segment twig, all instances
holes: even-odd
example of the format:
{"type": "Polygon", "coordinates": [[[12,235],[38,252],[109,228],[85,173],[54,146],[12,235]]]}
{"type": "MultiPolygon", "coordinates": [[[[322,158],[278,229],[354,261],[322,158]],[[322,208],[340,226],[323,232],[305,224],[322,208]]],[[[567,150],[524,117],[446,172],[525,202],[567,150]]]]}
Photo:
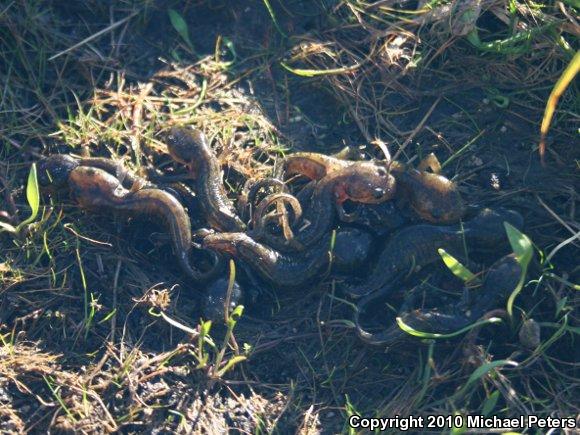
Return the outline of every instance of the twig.
{"type": "Polygon", "coordinates": [[[72,51],[81,46],[103,35],[119,26],[132,18],[137,15],[140,11],[138,10],[121,20],[116,22],[105,28],[88,37],[68,48],[50,57],[48,60],[51,61],[61,56],[62,55],[72,51]]]}
{"type": "Polygon", "coordinates": [[[393,157],[393,160],[396,160],[398,157],[404,150],[408,145],[421,130],[432,113],[443,97],[439,96],[433,104],[420,122],[405,141],[399,148],[393,157]]]}
{"type": "Polygon", "coordinates": [[[551,215],[563,226],[573,235],[575,235],[576,231],[569,225],[560,218],[537,194],[536,198],[538,201],[548,212],[551,215]]]}

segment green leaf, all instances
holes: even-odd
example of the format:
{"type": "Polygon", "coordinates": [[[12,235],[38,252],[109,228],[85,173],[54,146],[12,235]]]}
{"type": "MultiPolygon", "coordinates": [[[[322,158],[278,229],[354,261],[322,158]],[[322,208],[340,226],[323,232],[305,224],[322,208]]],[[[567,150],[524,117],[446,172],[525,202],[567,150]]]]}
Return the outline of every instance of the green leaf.
{"type": "Polygon", "coordinates": [[[533,256],[533,247],[530,239],[516,228],[507,222],[504,222],[505,229],[512,249],[521,268],[521,275],[518,283],[508,299],[507,306],[507,310],[510,317],[513,315],[513,307],[515,299],[522,289],[525,281],[528,266],[533,256]]]}
{"type": "Polygon", "coordinates": [[[247,357],[242,355],[237,355],[239,356],[235,356],[228,360],[228,361],[224,367],[218,372],[218,377],[221,377],[234,366],[239,363],[244,361],[248,358],[247,357]]]}
{"type": "Polygon", "coordinates": [[[31,208],[32,212],[31,216],[21,224],[26,224],[31,222],[35,220],[38,214],[40,203],[40,195],[37,174],[36,164],[33,163],[30,171],[27,183],[27,191],[26,189],[27,200],[31,208]]]}
{"type": "Polygon", "coordinates": [[[169,9],[168,13],[171,23],[174,28],[185,42],[188,46],[192,52],[195,52],[193,45],[190,39],[188,30],[188,26],[186,22],[179,12],[173,9],[169,9]]]}
{"type": "Polygon", "coordinates": [[[397,317],[396,320],[399,327],[404,331],[409,334],[420,338],[429,339],[451,338],[459,335],[481,325],[489,324],[494,323],[498,323],[502,321],[501,319],[496,317],[492,317],[488,319],[479,321],[465,327],[457,331],[448,334],[425,332],[416,330],[410,326],[403,322],[402,317],[397,317]]]}
{"type": "Polygon", "coordinates": [[[210,329],[211,331],[212,322],[210,319],[209,321],[205,321],[201,323],[201,333],[204,335],[209,335],[210,329]]]}
{"type": "Polygon", "coordinates": [[[287,70],[299,76],[306,77],[313,77],[317,76],[326,75],[340,74],[353,71],[359,68],[361,64],[356,64],[352,66],[332,69],[323,70],[305,69],[293,68],[283,62],[280,62],[281,66],[287,70]]]}
{"type": "Polygon", "coordinates": [[[475,275],[454,257],[441,248],[439,248],[438,252],[442,258],[444,263],[450,270],[453,274],[465,282],[468,282],[477,279],[475,275]]]}
{"type": "Polygon", "coordinates": [[[228,318],[227,325],[229,330],[233,330],[238,320],[242,315],[244,310],[244,306],[243,305],[239,305],[234,308],[234,309],[231,314],[228,318]]]}
{"type": "Polygon", "coordinates": [[[482,415],[487,416],[493,411],[498,401],[500,394],[500,392],[496,390],[491,393],[486,399],[483,404],[482,409],[482,415]]]}

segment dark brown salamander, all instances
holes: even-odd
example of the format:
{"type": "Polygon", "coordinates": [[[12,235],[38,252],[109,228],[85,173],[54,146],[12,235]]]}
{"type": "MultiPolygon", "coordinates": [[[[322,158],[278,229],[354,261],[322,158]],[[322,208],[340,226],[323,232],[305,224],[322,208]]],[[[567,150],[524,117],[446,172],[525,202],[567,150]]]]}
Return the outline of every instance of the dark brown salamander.
{"type": "MultiPolygon", "coordinates": [[[[457,331],[473,323],[484,316],[487,312],[505,301],[516,286],[520,278],[522,270],[514,254],[510,254],[503,257],[491,266],[481,287],[473,291],[474,295],[471,302],[468,306],[453,304],[445,309],[415,309],[403,308],[398,315],[405,324],[418,331],[445,334],[457,331]]],[[[385,291],[381,290],[362,299],[359,303],[355,312],[355,322],[359,337],[367,343],[375,345],[390,345],[409,336],[394,323],[388,328],[380,332],[373,333],[364,328],[361,323],[361,316],[365,315],[366,307],[377,305],[377,300],[384,296],[385,291]]]]}
{"type": "MultiPolygon", "coordinates": [[[[377,204],[392,198],[395,193],[395,179],[382,167],[365,163],[356,162],[351,165],[342,169],[329,173],[313,186],[311,198],[304,214],[304,220],[307,225],[294,231],[295,236],[292,242],[292,248],[300,247],[303,249],[314,244],[330,231],[335,221],[337,211],[343,215],[343,204],[348,200],[368,204],[377,204]]],[[[263,241],[279,250],[286,250],[290,246],[288,241],[268,235],[263,241]]]]}
{"type": "Polygon", "coordinates": [[[245,233],[216,233],[205,236],[202,247],[222,253],[226,253],[246,264],[263,279],[273,286],[281,288],[295,288],[321,281],[328,270],[330,259],[330,233],[310,249],[302,253],[290,254],[284,254],[256,241],[245,233]]]}
{"type": "MultiPolygon", "coordinates": [[[[389,163],[369,162],[363,162],[372,165],[387,165],[397,180],[398,190],[396,197],[409,203],[411,209],[415,211],[421,218],[427,221],[441,224],[458,222],[465,213],[464,205],[455,183],[441,175],[415,169],[399,162],[394,161],[389,163]]],[[[313,180],[317,180],[328,174],[361,162],[353,162],[317,153],[304,153],[292,154],[286,157],[282,167],[286,176],[301,175],[313,180]]]]}
{"type": "Polygon", "coordinates": [[[104,170],[113,175],[120,181],[122,186],[132,191],[136,191],[143,188],[158,188],[168,192],[180,201],[186,208],[193,223],[201,226],[200,217],[200,206],[199,199],[191,189],[187,185],[182,182],[161,183],[157,185],[153,183],[145,178],[135,174],[124,167],[121,162],[106,158],[98,157],[90,157],[88,158],[80,158],[78,161],[80,166],[92,167],[104,170]]]}
{"type": "Polygon", "coordinates": [[[87,157],[83,158],[79,158],[78,161],[80,166],[92,167],[104,170],[113,175],[120,181],[122,186],[131,190],[137,190],[144,187],[155,187],[153,184],[144,178],[137,175],[125,168],[122,162],[107,158],[99,157],[87,157]]]}
{"type": "Polygon", "coordinates": [[[48,186],[58,188],[68,187],[72,197],[82,208],[93,211],[113,210],[135,215],[141,214],[154,217],[164,223],[171,237],[174,250],[181,268],[189,277],[197,282],[202,282],[214,276],[216,272],[216,267],[208,272],[201,272],[192,268],[188,261],[192,246],[190,222],[186,211],[176,198],[167,192],[158,189],[146,188],[131,192],[123,187],[118,179],[104,169],[83,166],[79,166],[77,161],[68,156],[53,156],[39,163],[39,184],[44,187],[48,186]]]}
{"type": "Polygon", "coordinates": [[[125,212],[131,215],[143,215],[152,217],[162,222],[171,236],[174,253],[177,257],[180,266],[187,276],[197,282],[203,282],[214,277],[217,271],[214,267],[209,272],[202,272],[194,269],[189,262],[189,257],[192,247],[192,237],[189,217],[186,211],[179,201],[172,195],[160,189],[144,188],[132,193],[121,186],[119,180],[107,172],[101,169],[81,166],[76,168],[70,173],[68,182],[71,195],[83,209],[95,211],[109,210],[125,212]]]}
{"type": "Polygon", "coordinates": [[[167,145],[171,157],[178,162],[186,165],[190,173],[195,180],[195,191],[207,222],[212,228],[222,231],[233,232],[245,230],[246,226],[237,214],[232,202],[227,195],[223,183],[223,175],[218,161],[208,143],[204,134],[198,130],[189,130],[185,128],[173,127],[167,137],[167,145]]]}
{"type": "Polygon", "coordinates": [[[439,259],[438,248],[443,248],[452,255],[461,257],[466,247],[468,252],[495,249],[500,248],[508,242],[503,223],[508,222],[517,228],[521,228],[523,224],[523,218],[515,211],[500,208],[496,210],[484,208],[474,218],[461,225],[442,226],[425,224],[413,225],[400,230],[391,237],[383,249],[372,272],[367,280],[361,284],[344,286],[344,290],[353,297],[361,297],[387,286],[392,290],[397,282],[414,268],[422,267],[439,259]]]}
{"type": "Polygon", "coordinates": [[[284,182],[276,178],[267,177],[259,180],[250,179],[246,181],[238,202],[238,211],[242,219],[246,222],[251,219],[253,211],[257,205],[257,201],[258,195],[261,190],[265,191],[270,190],[277,192],[287,193],[288,189],[284,183],[284,182]]]}
{"type": "Polygon", "coordinates": [[[349,222],[368,229],[378,236],[381,237],[392,233],[399,228],[410,223],[411,219],[392,201],[388,201],[378,204],[364,204],[356,203],[348,204],[353,206],[354,210],[345,214],[341,219],[346,222],[349,222]]]}

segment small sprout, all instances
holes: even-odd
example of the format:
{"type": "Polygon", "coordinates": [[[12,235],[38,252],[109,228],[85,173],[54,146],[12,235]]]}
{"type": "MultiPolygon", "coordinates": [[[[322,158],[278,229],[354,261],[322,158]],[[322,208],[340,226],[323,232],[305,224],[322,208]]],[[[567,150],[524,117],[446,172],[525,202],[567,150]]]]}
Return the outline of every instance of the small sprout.
{"type": "Polygon", "coordinates": [[[37,173],[36,164],[33,163],[30,170],[27,183],[26,194],[28,203],[31,208],[31,215],[25,220],[15,227],[5,222],[0,222],[0,233],[2,229],[18,235],[22,232],[22,230],[30,224],[37,218],[40,207],[40,194],[37,173]]]}
{"type": "Polygon", "coordinates": [[[507,303],[507,309],[508,313],[512,318],[513,312],[513,306],[515,299],[522,289],[524,284],[528,266],[533,256],[533,247],[530,239],[509,223],[505,222],[504,224],[511,247],[521,268],[521,274],[520,279],[516,287],[512,292],[507,303]]]}

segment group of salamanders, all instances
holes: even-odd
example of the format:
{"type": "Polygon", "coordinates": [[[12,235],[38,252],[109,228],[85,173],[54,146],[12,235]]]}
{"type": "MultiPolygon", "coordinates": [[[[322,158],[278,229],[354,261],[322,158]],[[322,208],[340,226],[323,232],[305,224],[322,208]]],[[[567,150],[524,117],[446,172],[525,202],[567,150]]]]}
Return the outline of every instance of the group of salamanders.
{"type": "MultiPolygon", "coordinates": [[[[338,277],[342,291],[358,301],[355,319],[359,336],[369,344],[388,344],[401,338],[400,329],[391,327],[372,333],[362,325],[366,307],[377,300],[401,292],[401,285],[414,271],[437,261],[439,247],[460,258],[464,252],[495,250],[507,246],[504,221],[520,229],[524,220],[516,211],[483,208],[473,211],[465,206],[455,183],[438,173],[440,168],[434,156],[425,159],[415,168],[397,161],[366,160],[356,152],[342,152],[332,156],[316,153],[294,153],[283,158],[274,177],[248,181],[236,202],[232,200],[225,189],[222,167],[202,131],[174,126],[165,137],[169,156],[187,171],[181,182],[171,182],[159,176],[148,179],[134,174],[115,161],[103,158],[83,158],[60,154],[47,157],[39,163],[39,185],[47,192],[66,191],[74,202],[87,211],[106,212],[148,217],[164,226],[183,274],[199,287],[206,287],[205,316],[223,319],[226,299],[236,306],[244,292],[236,282],[231,295],[226,298],[225,258],[233,257],[253,284],[270,286],[275,289],[305,288],[330,277],[338,277]],[[207,253],[212,262],[204,267],[194,263],[194,251],[207,253]],[[364,280],[353,276],[368,265],[372,268],[364,280]]],[[[436,332],[455,330],[475,321],[505,298],[520,274],[514,258],[506,255],[490,268],[477,295],[471,301],[445,310],[416,308],[410,297],[397,314],[412,328],[436,332]]]]}

